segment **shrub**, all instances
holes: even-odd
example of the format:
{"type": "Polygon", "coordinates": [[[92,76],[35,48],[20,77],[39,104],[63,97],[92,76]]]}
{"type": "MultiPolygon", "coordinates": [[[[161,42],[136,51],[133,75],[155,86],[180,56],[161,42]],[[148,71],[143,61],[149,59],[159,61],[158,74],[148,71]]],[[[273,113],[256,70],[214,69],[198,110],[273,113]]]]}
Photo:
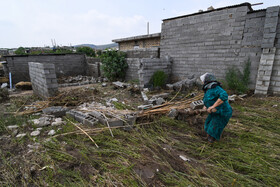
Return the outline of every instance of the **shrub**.
{"type": "Polygon", "coordinates": [[[112,80],[116,80],[121,79],[122,81],[125,77],[126,71],[128,67],[128,65],[125,59],[126,55],[124,52],[122,52],[114,50],[106,50],[106,51],[102,53],[100,57],[102,63],[101,68],[104,72],[105,77],[112,81],[112,80]]]}
{"type": "Polygon", "coordinates": [[[154,87],[162,87],[166,84],[167,78],[168,77],[165,73],[165,72],[158,70],[160,71],[156,71],[151,78],[150,82],[153,86],[154,87]]]}
{"type": "Polygon", "coordinates": [[[250,74],[250,66],[251,64],[250,59],[248,59],[244,66],[243,73],[239,72],[241,71],[235,67],[233,67],[229,68],[226,74],[226,80],[228,88],[238,93],[244,93],[248,91],[249,80],[250,74]]]}
{"type": "Polygon", "coordinates": [[[86,47],[79,47],[75,50],[79,53],[82,53],[86,55],[87,56],[91,57],[95,57],[96,56],[95,52],[92,48],[88,47],[84,46],[86,47]]]}
{"type": "Polygon", "coordinates": [[[16,56],[17,55],[22,55],[26,54],[25,49],[26,48],[20,47],[15,51],[16,56]]]}

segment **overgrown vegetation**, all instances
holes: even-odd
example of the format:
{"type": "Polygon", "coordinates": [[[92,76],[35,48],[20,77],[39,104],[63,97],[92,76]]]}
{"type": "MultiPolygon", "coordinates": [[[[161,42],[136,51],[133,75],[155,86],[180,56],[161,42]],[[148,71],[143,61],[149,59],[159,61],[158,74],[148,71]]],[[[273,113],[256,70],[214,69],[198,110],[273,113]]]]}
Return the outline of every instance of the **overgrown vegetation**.
{"type": "Polygon", "coordinates": [[[125,77],[126,71],[128,67],[128,65],[125,59],[126,55],[124,52],[113,50],[106,50],[106,51],[102,53],[100,57],[101,59],[102,64],[101,67],[104,72],[104,74],[108,79],[112,81],[117,80],[123,80],[125,77]]]}
{"type": "Polygon", "coordinates": [[[229,68],[226,73],[226,80],[228,88],[238,93],[245,93],[247,92],[249,88],[248,89],[250,74],[250,68],[251,64],[250,59],[248,59],[243,69],[243,72],[241,72],[238,68],[234,67],[229,68]]]}
{"type": "Polygon", "coordinates": [[[77,53],[81,53],[86,55],[87,56],[92,57],[96,57],[96,55],[95,50],[89,47],[85,46],[81,47],[78,47],[76,50],[77,53]]]}
{"type": "Polygon", "coordinates": [[[21,47],[19,47],[15,52],[16,55],[22,55],[26,54],[26,52],[25,48],[21,47]]]}
{"type": "Polygon", "coordinates": [[[5,88],[0,88],[0,103],[9,99],[9,93],[7,89],[5,88]]]}
{"type": "Polygon", "coordinates": [[[165,73],[165,72],[159,70],[155,72],[151,78],[150,82],[153,86],[154,88],[158,87],[163,88],[163,86],[165,86],[168,76],[165,73]]]}
{"type": "MultiPolygon", "coordinates": [[[[19,125],[19,131],[35,128],[29,120],[37,116],[4,116],[0,112],[0,186],[216,186],[279,186],[280,160],[279,154],[280,150],[280,106],[274,104],[280,102],[280,97],[274,97],[258,98],[250,97],[232,104],[234,111],[233,116],[225,130],[220,141],[213,144],[208,144],[203,129],[203,122],[207,116],[199,116],[189,117],[187,122],[172,119],[165,117],[151,117],[150,122],[139,120],[137,126],[132,130],[112,129],[114,136],[102,125],[98,123],[95,127],[82,125],[79,127],[98,131],[89,133],[99,147],[98,149],[89,138],[82,133],[70,122],[63,126],[57,127],[59,136],[46,140],[49,136],[44,135],[53,127],[43,127],[41,136],[35,138],[27,136],[22,139],[15,138],[6,127],[10,125],[19,125]],[[30,150],[29,146],[39,142],[38,149],[30,150]],[[184,156],[187,160],[182,160],[179,156],[184,156]]],[[[8,110],[14,111],[25,103],[24,98],[19,98],[15,101],[13,97],[8,110]]]]}

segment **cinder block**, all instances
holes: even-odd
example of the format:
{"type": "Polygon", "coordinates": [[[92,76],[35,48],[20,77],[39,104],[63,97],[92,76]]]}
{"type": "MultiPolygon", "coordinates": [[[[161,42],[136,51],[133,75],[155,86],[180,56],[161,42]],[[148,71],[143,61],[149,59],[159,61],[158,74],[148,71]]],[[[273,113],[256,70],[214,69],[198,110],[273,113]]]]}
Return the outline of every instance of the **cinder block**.
{"type": "Polygon", "coordinates": [[[194,110],[198,109],[202,109],[204,107],[204,103],[203,100],[197,100],[199,101],[195,101],[190,104],[190,107],[194,110]]]}

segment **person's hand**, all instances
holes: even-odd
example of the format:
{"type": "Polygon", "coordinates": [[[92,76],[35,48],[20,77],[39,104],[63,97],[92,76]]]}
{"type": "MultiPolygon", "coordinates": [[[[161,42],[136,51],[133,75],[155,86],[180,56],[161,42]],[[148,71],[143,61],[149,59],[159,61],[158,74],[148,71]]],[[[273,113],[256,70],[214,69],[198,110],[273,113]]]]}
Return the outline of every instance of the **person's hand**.
{"type": "Polygon", "coordinates": [[[207,111],[208,113],[212,113],[213,112],[214,113],[218,110],[214,107],[212,106],[208,108],[207,111]]]}
{"type": "Polygon", "coordinates": [[[202,109],[206,111],[207,109],[207,107],[205,105],[202,109]]]}

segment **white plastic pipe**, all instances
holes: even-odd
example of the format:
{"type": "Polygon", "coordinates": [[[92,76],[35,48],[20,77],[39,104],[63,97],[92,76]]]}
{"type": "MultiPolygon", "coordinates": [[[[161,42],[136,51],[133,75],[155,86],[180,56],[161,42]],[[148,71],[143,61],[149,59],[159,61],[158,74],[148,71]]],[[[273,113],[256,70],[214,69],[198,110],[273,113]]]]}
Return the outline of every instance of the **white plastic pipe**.
{"type": "Polygon", "coordinates": [[[12,89],[12,75],[10,71],[9,73],[9,77],[10,85],[10,89],[12,89]]]}

